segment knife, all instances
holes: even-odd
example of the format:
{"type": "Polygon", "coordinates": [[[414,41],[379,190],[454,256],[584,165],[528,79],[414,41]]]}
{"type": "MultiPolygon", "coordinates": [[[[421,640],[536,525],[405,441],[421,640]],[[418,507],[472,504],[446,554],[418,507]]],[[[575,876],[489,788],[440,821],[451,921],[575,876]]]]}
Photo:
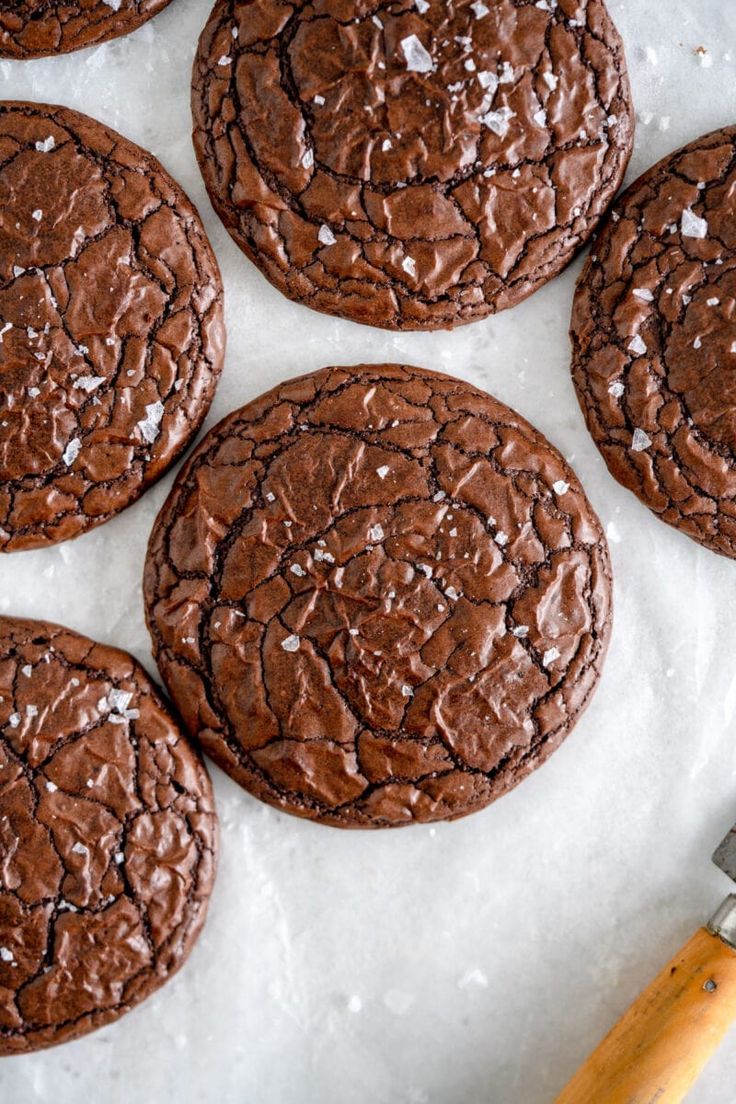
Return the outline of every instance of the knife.
{"type": "MultiPolygon", "coordinates": [[[[707,925],[700,929],[642,993],[595,1050],[556,1099],[554,1104],[679,1104],[687,1094],[736,1017],[736,893],[726,898],[707,925]]],[[[736,883],[736,824],[713,853],[713,862],[736,883]]]]}

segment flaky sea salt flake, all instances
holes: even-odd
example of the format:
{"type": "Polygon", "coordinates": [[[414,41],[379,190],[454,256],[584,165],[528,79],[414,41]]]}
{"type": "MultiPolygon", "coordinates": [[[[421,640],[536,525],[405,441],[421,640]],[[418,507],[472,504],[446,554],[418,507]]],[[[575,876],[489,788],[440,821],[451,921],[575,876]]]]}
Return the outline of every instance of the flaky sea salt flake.
{"type": "Polygon", "coordinates": [[[430,54],[415,34],[412,34],[401,40],[400,44],[406,61],[407,70],[410,71],[423,73],[430,72],[434,69],[434,64],[430,54]]]}
{"type": "Polygon", "coordinates": [[[99,386],[105,382],[105,377],[97,376],[87,376],[85,377],[79,377],[73,382],[73,387],[77,389],[83,390],[87,393],[90,393],[96,390],[99,386]]]}
{"type": "Polygon", "coordinates": [[[631,447],[632,451],[639,452],[644,451],[649,448],[652,442],[649,436],[640,428],[636,428],[633,433],[631,447]]]}
{"type": "Polygon", "coordinates": [[[299,651],[300,639],[296,634],[291,634],[284,639],[281,643],[282,650],[292,653],[299,651]]]}
{"type": "Polygon", "coordinates": [[[489,97],[493,96],[498,86],[498,76],[489,70],[482,70],[476,73],[476,79],[483,89],[488,93],[489,97]]]}
{"type": "Polygon", "coordinates": [[[685,208],[682,213],[680,225],[682,236],[698,239],[705,239],[708,233],[708,224],[706,219],[698,217],[690,208],[685,208]]]}
{"type": "Polygon", "coordinates": [[[154,443],[160,432],[160,424],[162,420],[164,412],[164,406],[160,401],[145,405],[146,417],[136,423],[145,441],[150,444],[154,443]]]}
{"type": "Polygon", "coordinates": [[[114,688],[108,692],[107,699],[110,710],[122,713],[126,710],[133,696],[132,692],[122,690],[114,688]]]}
{"type": "Polygon", "coordinates": [[[62,461],[68,468],[75,462],[81,450],[81,440],[78,438],[73,438],[67,445],[62,456],[62,461]]]}
{"type": "Polygon", "coordinates": [[[508,133],[510,120],[515,117],[515,113],[506,105],[495,111],[490,111],[479,117],[479,122],[488,128],[499,137],[503,137],[508,133]]]}

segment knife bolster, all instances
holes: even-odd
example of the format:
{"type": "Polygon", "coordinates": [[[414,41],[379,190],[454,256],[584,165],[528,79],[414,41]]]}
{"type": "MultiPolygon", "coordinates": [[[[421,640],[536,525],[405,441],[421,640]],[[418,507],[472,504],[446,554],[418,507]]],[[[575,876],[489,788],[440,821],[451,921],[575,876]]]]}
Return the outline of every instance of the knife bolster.
{"type": "Polygon", "coordinates": [[[708,922],[706,929],[736,950],[736,895],[731,894],[726,898],[708,922]]]}

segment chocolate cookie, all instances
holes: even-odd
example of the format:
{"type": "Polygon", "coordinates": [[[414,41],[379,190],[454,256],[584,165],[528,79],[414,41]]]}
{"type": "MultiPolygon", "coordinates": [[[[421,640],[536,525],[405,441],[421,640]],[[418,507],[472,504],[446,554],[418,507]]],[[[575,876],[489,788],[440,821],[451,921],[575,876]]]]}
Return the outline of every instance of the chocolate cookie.
{"type": "Polygon", "coordinates": [[[514,412],[468,383],[419,368],[386,365],[326,369],[289,381],[227,417],[207,435],[178,478],[152,532],[143,587],[157,664],[189,728],[216,762],[252,793],[282,810],[341,827],[379,827],[459,817],[489,804],[544,761],[570,731],[598,682],[610,630],[611,577],[606,540],[575,475],[550,443],[514,412]]]}
{"type": "Polygon", "coordinates": [[[324,312],[391,329],[434,329],[469,322],[518,303],[561,270],[587,238],[621,183],[632,145],[633,117],[622,44],[601,0],[563,0],[533,4],[525,0],[458,0],[453,4],[383,0],[324,0],[286,4],[278,0],[218,0],[201,38],[193,76],[194,143],[211,200],[234,239],[274,285],[291,298],[324,312]]]}
{"type": "Polygon", "coordinates": [[[159,987],[182,965],[203,925],[215,871],[216,821],[209,777],[197,753],[181,733],[144,671],[128,654],[93,642],[63,627],[2,616],[0,620],[0,1055],[22,1053],[69,1040],[117,1019],[159,987]]]}
{"type": "Polygon", "coordinates": [[[0,56],[16,59],[28,59],[64,53],[103,42],[133,31],[167,6],[170,0],[0,0],[0,56]]]}
{"type": "Polygon", "coordinates": [[[667,157],[633,184],[618,201],[580,277],[572,315],[573,377],[588,426],[614,477],[631,490],[662,519],[717,552],[736,558],[736,127],[711,133],[667,157]]]}
{"type": "Polygon", "coordinates": [[[196,433],[211,403],[224,358],[223,294],[219,271],[196,210],[155,158],[96,121],[63,108],[32,104],[0,102],[0,551],[26,549],[65,540],[98,525],[131,503],[172,464],[196,433]]]}

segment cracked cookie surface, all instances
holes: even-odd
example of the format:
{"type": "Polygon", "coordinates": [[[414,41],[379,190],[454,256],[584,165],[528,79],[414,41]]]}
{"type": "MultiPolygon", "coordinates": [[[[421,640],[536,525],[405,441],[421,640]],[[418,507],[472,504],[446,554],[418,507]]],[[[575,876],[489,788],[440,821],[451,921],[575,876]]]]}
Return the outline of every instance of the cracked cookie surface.
{"type": "Polygon", "coordinates": [[[96,643],[63,627],[35,621],[0,617],[0,1055],[23,1053],[69,1040],[115,1020],[162,985],[184,962],[203,924],[215,872],[216,822],[210,781],[200,757],[173,720],[145,672],[128,654],[96,643]]]}
{"type": "Polygon", "coordinates": [[[143,24],[169,4],[170,0],[0,0],[0,56],[20,60],[66,53],[127,34],[143,24]]]}
{"type": "Polygon", "coordinates": [[[601,0],[497,0],[418,4],[403,0],[295,0],[218,0],[201,37],[193,75],[194,145],[213,205],[237,243],[281,292],[318,310],[394,330],[451,327],[514,305],[559,272],[588,237],[621,183],[632,144],[633,116],[622,44],[601,0]]]}
{"type": "Polygon", "coordinates": [[[633,492],[662,519],[714,551],[736,558],[736,231],[736,127],[716,131],[669,155],[630,186],[617,202],[594,247],[578,283],[572,315],[573,378],[588,427],[614,477],[633,492]]]}
{"type": "Polygon", "coordinates": [[[147,616],[159,669],[190,731],[219,765],[256,796],[288,812],[341,827],[378,827],[454,818],[481,808],[515,785],[558,746],[585,707],[599,678],[611,626],[611,579],[606,538],[574,474],[551,444],[516,413],[466,382],[418,368],[382,365],[328,368],[284,383],[225,419],[207,435],[180,474],[151,534],[144,581],[147,616]]]}
{"type": "Polygon", "coordinates": [[[96,121],[68,109],[29,103],[0,102],[0,552],[31,548],[71,538],[99,524],[129,505],[170,466],[197,432],[213,398],[224,355],[223,295],[218,267],[195,208],[154,157],[96,121]]]}

